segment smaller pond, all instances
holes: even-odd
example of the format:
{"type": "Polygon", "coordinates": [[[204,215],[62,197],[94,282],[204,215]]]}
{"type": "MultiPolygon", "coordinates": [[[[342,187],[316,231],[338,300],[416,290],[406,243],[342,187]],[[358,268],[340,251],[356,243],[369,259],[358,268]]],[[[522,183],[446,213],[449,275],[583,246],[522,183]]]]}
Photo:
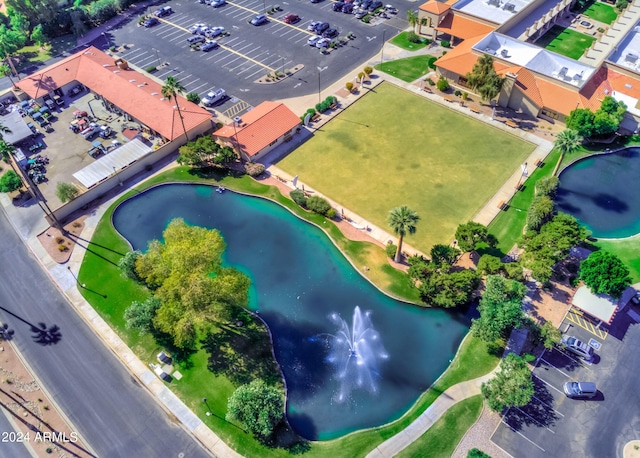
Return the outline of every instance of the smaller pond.
{"type": "Polygon", "coordinates": [[[640,148],[634,147],[614,153],[597,155],[582,159],[563,170],[559,177],[560,184],[556,201],[558,210],[565,212],[574,216],[592,232],[594,237],[603,238],[624,238],[640,233],[640,193],[637,186],[640,181],[640,148]]]}

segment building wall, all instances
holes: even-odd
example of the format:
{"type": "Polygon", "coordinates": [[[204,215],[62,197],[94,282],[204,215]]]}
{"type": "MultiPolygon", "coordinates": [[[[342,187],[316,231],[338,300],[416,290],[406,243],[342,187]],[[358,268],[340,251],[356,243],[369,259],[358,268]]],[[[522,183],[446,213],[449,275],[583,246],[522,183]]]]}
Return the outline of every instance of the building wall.
{"type": "Polygon", "coordinates": [[[541,107],[539,107],[532,101],[516,86],[514,86],[507,104],[507,107],[517,111],[521,111],[529,115],[534,117],[538,117],[540,112],[541,107]]]}

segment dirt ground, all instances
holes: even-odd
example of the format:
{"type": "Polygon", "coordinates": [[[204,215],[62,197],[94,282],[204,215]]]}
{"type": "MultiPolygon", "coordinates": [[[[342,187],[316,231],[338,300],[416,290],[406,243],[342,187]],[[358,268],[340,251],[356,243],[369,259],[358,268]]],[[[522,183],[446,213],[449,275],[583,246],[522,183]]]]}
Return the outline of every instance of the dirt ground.
{"type": "Polygon", "coordinates": [[[20,433],[17,437],[39,457],[55,456],[62,457],[89,457],[93,456],[83,443],[77,432],[72,429],[37,383],[16,353],[11,342],[0,340],[0,405],[15,426],[20,433]],[[51,440],[51,433],[55,433],[59,440],[55,442],[51,440]]]}
{"type": "Polygon", "coordinates": [[[84,225],[84,221],[87,215],[84,215],[67,224],[64,228],[66,234],[54,227],[50,227],[42,233],[38,235],[38,240],[55,262],[62,264],[68,261],[75,245],[74,240],[81,235],[84,225]]]}

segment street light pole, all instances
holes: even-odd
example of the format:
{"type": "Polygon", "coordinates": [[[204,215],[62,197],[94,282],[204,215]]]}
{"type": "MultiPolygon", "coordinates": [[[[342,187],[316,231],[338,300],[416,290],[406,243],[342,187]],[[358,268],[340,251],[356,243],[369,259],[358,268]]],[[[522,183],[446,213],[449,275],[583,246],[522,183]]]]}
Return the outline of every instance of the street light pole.
{"type": "Polygon", "coordinates": [[[116,170],[116,168],[115,166],[111,167],[113,168],[114,174],[118,179],[119,183],[119,186],[123,186],[123,182],[121,181],[119,176],[116,170]]]}
{"type": "Polygon", "coordinates": [[[105,39],[107,47],[108,50],[110,46],[110,41],[105,32],[102,32],[102,34],[105,39]]]}
{"type": "Polygon", "coordinates": [[[159,53],[157,49],[153,48],[151,48],[155,51],[158,63],[158,66],[162,65],[161,64],[159,56],[159,53]]]}
{"type": "Polygon", "coordinates": [[[284,77],[285,71],[285,66],[284,68],[285,62],[285,60],[283,56],[282,59],[282,72],[284,77]]]}
{"type": "Polygon", "coordinates": [[[210,407],[208,405],[206,397],[203,397],[202,400],[203,404],[204,403],[207,408],[206,416],[212,416],[212,413],[210,407]]]}
{"type": "Polygon", "coordinates": [[[384,59],[384,50],[385,40],[386,30],[383,30],[383,34],[381,50],[381,64],[383,63],[384,59]]]}

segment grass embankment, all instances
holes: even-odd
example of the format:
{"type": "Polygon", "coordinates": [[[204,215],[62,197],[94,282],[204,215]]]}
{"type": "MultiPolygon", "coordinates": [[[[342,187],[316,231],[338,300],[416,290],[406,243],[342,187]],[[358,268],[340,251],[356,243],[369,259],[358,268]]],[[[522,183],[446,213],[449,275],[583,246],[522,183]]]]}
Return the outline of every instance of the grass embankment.
{"type": "Polygon", "coordinates": [[[427,43],[425,39],[421,39],[422,41],[418,43],[411,42],[408,38],[411,34],[416,34],[413,32],[409,32],[405,31],[400,33],[393,38],[390,42],[391,43],[403,49],[411,51],[416,51],[425,47],[427,43]]]}
{"type": "MultiPolygon", "coordinates": [[[[436,56],[426,55],[417,56],[404,58],[382,63],[375,66],[376,69],[407,82],[411,82],[431,72],[432,70],[429,66],[432,62],[436,60],[436,56]]],[[[395,119],[385,116],[380,117],[388,121],[388,120],[395,119]]],[[[405,119],[412,119],[410,118],[402,118],[405,119]]]]}
{"type": "Polygon", "coordinates": [[[534,149],[533,145],[501,130],[432,102],[403,89],[383,83],[324,126],[309,140],[276,165],[310,186],[384,230],[388,230],[387,216],[390,210],[401,205],[407,205],[421,217],[415,234],[406,237],[406,242],[427,254],[435,243],[451,243],[458,224],[471,220],[474,216],[534,149]]]}
{"type": "Polygon", "coordinates": [[[591,47],[596,38],[576,31],[571,29],[567,29],[560,26],[553,26],[545,35],[536,42],[536,45],[563,55],[573,59],[577,60],[583,55],[585,50],[591,47]]]}
{"type": "Polygon", "coordinates": [[[427,456],[431,458],[446,458],[451,457],[456,447],[466,432],[478,418],[482,410],[483,400],[482,395],[477,395],[457,403],[444,413],[440,419],[424,434],[417,440],[404,450],[395,456],[398,458],[421,458],[427,456]]]}
{"type": "MultiPolygon", "coordinates": [[[[123,312],[132,300],[143,300],[147,294],[143,288],[121,277],[116,265],[121,256],[129,250],[127,243],[116,233],[111,223],[111,216],[117,204],[154,184],[175,181],[218,183],[231,189],[272,198],[308,219],[317,222],[327,230],[339,246],[344,247],[349,256],[355,256],[360,262],[371,266],[381,248],[371,244],[357,243],[346,240],[334,224],[322,224],[323,219],[317,215],[308,214],[280,194],[276,188],[258,183],[245,176],[239,177],[214,175],[209,179],[192,174],[188,168],[180,167],[152,178],[121,197],[103,216],[96,230],[86,254],[79,275],[79,282],[88,286],[80,291],[87,300],[144,362],[155,361],[155,354],[163,347],[150,336],[139,337],[137,333],[124,327],[123,312]]],[[[208,355],[203,349],[191,356],[187,363],[181,363],[178,368],[184,377],[178,382],[174,381],[169,386],[201,419],[227,443],[240,453],[248,457],[266,456],[283,457],[291,455],[283,449],[273,449],[265,447],[235,426],[224,421],[227,400],[235,388],[234,384],[223,375],[215,376],[207,368],[208,355]],[[206,408],[200,400],[205,396],[214,415],[206,417],[206,408]]],[[[485,345],[469,336],[463,343],[451,366],[402,418],[387,426],[352,434],[343,438],[327,442],[312,443],[309,451],[303,455],[311,457],[344,456],[363,456],[380,443],[405,428],[427,408],[437,396],[453,384],[485,374],[496,366],[499,359],[488,354],[485,345]]],[[[382,282],[391,285],[391,290],[405,291],[409,297],[416,292],[408,288],[404,274],[380,268],[378,275],[382,282]]]]}
{"type": "Polygon", "coordinates": [[[582,14],[592,19],[609,25],[614,22],[618,14],[613,6],[606,4],[602,2],[596,1],[591,4],[582,14]]]}

